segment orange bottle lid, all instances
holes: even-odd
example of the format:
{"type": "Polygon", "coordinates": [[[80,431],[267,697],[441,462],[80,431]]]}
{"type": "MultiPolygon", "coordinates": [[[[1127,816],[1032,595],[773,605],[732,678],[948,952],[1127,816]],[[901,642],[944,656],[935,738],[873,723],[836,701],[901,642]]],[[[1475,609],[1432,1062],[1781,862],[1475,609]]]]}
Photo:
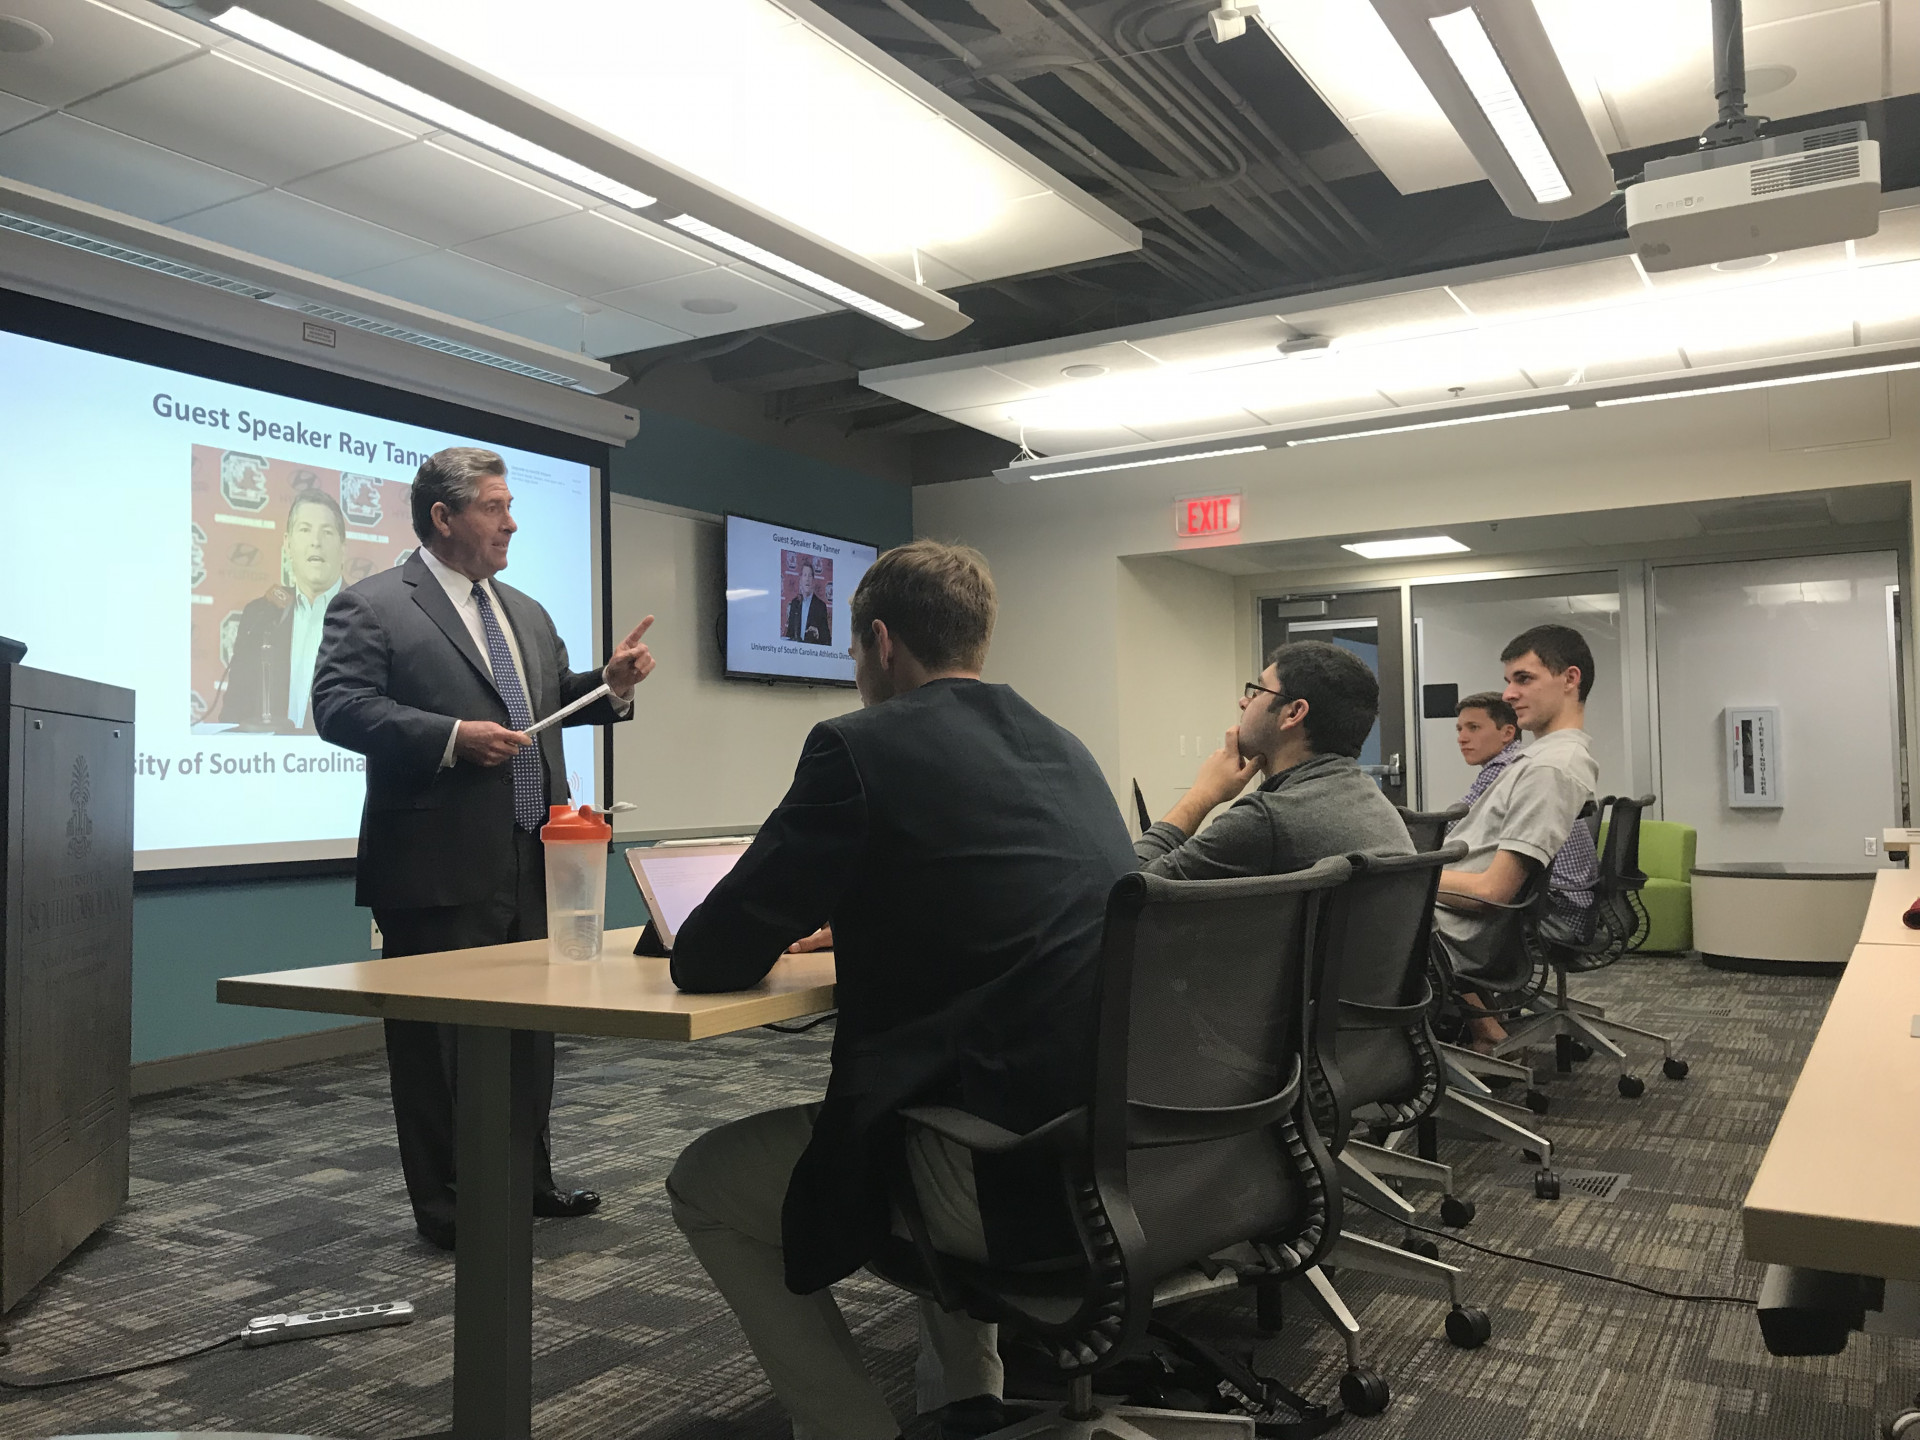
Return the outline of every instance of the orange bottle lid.
{"type": "Polygon", "coordinates": [[[548,843],[606,843],[612,839],[611,825],[589,806],[582,805],[577,809],[564,805],[550,806],[550,819],[540,832],[541,839],[548,843]]]}

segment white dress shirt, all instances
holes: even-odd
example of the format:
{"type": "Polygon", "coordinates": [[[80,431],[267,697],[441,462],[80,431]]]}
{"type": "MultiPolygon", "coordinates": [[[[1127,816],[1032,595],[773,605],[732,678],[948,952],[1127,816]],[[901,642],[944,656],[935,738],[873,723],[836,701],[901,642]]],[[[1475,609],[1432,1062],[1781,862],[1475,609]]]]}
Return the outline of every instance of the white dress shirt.
{"type": "Polygon", "coordinates": [[[337,581],[327,590],[310,601],[297,587],[293,607],[290,655],[290,677],[287,715],[290,723],[296,727],[303,725],[311,698],[311,690],[327,607],[341,589],[343,582],[337,581]]]}
{"type": "MultiPolygon", "coordinates": [[[[446,564],[424,546],[416,552],[443,588],[473,640],[483,662],[492,674],[492,663],[479,606],[472,592],[475,582],[446,564]]],[[[485,590],[504,635],[513,667],[531,707],[532,697],[527,685],[524,662],[513,626],[488,579],[476,582],[485,590]]],[[[441,762],[442,769],[455,764],[455,748],[460,721],[455,720],[441,762]]],[[[618,713],[624,714],[632,702],[610,694],[609,699],[618,713]]]]}

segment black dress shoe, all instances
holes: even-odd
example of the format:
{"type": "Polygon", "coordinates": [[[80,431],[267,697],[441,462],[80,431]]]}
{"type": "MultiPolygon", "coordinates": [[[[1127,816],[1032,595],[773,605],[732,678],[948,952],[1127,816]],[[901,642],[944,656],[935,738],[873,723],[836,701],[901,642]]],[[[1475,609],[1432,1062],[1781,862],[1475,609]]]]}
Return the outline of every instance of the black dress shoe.
{"type": "Polygon", "coordinates": [[[596,1191],[585,1189],[561,1191],[554,1188],[534,1191],[532,1206],[534,1216],[546,1218],[578,1218],[593,1213],[601,1204],[601,1197],[596,1191]]]}
{"type": "Polygon", "coordinates": [[[940,1440],[977,1440],[1007,1427],[1010,1420],[1003,1401],[996,1396],[983,1394],[948,1403],[938,1414],[940,1440]]]}
{"type": "Polygon", "coordinates": [[[416,1229],[421,1238],[440,1250],[450,1252],[455,1249],[455,1224],[450,1221],[435,1221],[416,1217],[416,1229]]]}

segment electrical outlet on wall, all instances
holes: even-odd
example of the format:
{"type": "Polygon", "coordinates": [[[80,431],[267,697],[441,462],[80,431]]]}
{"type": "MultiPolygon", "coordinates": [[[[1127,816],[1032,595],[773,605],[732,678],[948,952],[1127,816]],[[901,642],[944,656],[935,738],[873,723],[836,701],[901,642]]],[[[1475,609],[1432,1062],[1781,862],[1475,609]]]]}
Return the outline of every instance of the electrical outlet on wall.
{"type": "Polygon", "coordinates": [[[1880,849],[1880,843],[1879,838],[1871,835],[1864,838],[1864,855],[1871,857],[1878,856],[1880,849]]]}

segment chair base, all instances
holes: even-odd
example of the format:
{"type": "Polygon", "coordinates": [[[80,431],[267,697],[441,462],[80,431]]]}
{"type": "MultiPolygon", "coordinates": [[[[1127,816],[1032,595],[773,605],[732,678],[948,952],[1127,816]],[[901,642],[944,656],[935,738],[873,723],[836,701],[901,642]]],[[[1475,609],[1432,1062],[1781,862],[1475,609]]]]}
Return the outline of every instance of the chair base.
{"type": "Polygon", "coordinates": [[[987,1440],[1087,1440],[1252,1440],[1256,1433],[1254,1419],[1245,1415],[1214,1414],[1103,1404],[1096,1400],[1091,1407],[1093,1414],[1084,1417],[1071,1414],[1072,1402],[1052,1408],[992,1434],[987,1440]]]}
{"type": "MultiPolygon", "coordinates": [[[[1664,1070],[1672,1077],[1677,1063],[1671,1037],[1604,1016],[1601,1008],[1573,998],[1567,994],[1567,971],[1556,969],[1556,985],[1553,997],[1541,996],[1532,1017],[1515,1029],[1495,1048],[1497,1056],[1551,1039],[1555,1041],[1556,1067],[1561,1073],[1570,1073],[1577,1045],[1594,1052],[1603,1051],[1613,1057],[1620,1072],[1620,1088],[1623,1095],[1638,1095],[1645,1087],[1629,1072],[1626,1051],[1618,1042],[1618,1038],[1629,1036],[1661,1045],[1664,1070]]],[[[1683,1063],[1677,1073],[1686,1073],[1683,1063]]]]}

